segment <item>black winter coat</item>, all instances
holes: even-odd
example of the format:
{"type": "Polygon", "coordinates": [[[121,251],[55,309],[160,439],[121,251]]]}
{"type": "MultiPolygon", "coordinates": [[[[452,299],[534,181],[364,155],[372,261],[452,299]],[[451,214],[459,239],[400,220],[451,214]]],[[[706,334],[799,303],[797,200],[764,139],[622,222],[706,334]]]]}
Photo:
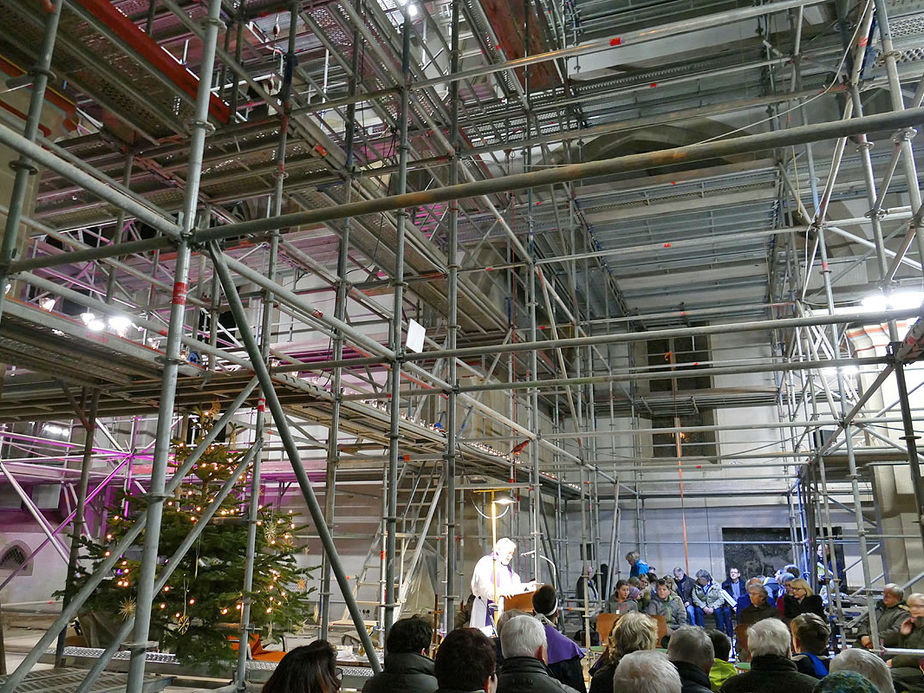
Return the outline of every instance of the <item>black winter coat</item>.
{"type": "Polygon", "coordinates": [[[682,686],[682,693],[712,693],[710,679],[708,673],[703,672],[699,667],[687,662],[672,662],[680,675],[682,686]]]}
{"type": "Polygon", "coordinates": [[[565,685],[574,689],[579,693],[587,693],[586,685],[584,679],[582,662],[581,658],[576,657],[554,663],[550,663],[548,666],[549,673],[557,680],[565,685]]]}
{"type": "Polygon", "coordinates": [[[385,656],[384,670],[369,680],[363,687],[363,693],[391,693],[396,690],[405,693],[433,693],[439,688],[434,673],[434,661],[417,653],[392,653],[385,656]]]}
{"type": "Polygon", "coordinates": [[[613,679],[615,672],[615,667],[609,664],[605,664],[592,675],[590,686],[589,693],[612,693],[613,689],[613,679]]]}
{"type": "Polygon", "coordinates": [[[817,615],[827,622],[827,616],[825,612],[823,601],[819,595],[814,594],[804,597],[801,603],[789,594],[784,597],[783,620],[788,623],[797,616],[806,613],[812,613],[817,615]]]}
{"type": "Polygon", "coordinates": [[[544,663],[533,657],[511,657],[505,659],[498,673],[497,693],[575,693],[574,689],[565,685],[553,677],[544,663]]]}
{"type": "Polygon", "coordinates": [[[719,693],[778,693],[782,691],[789,693],[811,693],[818,682],[815,678],[798,672],[796,665],[788,658],[775,655],[761,655],[753,658],[750,670],[726,680],[719,693]]]}

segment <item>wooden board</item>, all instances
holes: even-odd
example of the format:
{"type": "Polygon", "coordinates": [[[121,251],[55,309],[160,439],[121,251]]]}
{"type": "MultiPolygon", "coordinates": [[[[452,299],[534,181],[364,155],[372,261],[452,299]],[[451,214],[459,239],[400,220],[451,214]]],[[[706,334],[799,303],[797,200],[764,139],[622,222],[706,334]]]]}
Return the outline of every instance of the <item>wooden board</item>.
{"type": "MultiPolygon", "coordinates": [[[[601,645],[605,645],[610,633],[621,615],[610,613],[602,613],[597,616],[596,626],[600,639],[601,645]]],[[[665,617],[661,615],[648,615],[656,623],[657,631],[657,644],[660,645],[661,639],[668,633],[665,617]]]]}
{"type": "Polygon", "coordinates": [[[515,609],[525,611],[528,613],[533,613],[533,605],[532,598],[536,591],[531,591],[509,597],[504,598],[503,607],[505,611],[515,609]]]}
{"type": "Polygon", "coordinates": [[[597,616],[596,626],[600,639],[600,644],[605,645],[612,630],[621,615],[612,613],[602,613],[597,616]]]}

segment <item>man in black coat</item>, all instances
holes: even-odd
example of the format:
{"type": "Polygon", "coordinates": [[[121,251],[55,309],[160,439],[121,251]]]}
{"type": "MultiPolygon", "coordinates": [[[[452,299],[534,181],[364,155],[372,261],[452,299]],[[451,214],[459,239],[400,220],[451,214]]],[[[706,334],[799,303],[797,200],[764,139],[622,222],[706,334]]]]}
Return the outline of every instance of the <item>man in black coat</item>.
{"type": "Polygon", "coordinates": [[[438,693],[467,693],[473,691],[484,691],[484,693],[496,693],[497,685],[497,675],[495,669],[495,649],[491,640],[476,628],[460,628],[450,632],[443,641],[437,653],[434,664],[434,672],[439,685],[438,693]]]}
{"type": "Polygon", "coordinates": [[[409,693],[432,693],[437,690],[438,684],[434,672],[434,661],[425,655],[432,638],[432,628],[427,622],[415,616],[410,618],[400,619],[393,624],[386,637],[386,651],[383,671],[367,681],[363,688],[363,693],[388,693],[398,690],[409,693]]]}
{"type": "Polygon", "coordinates": [[[546,665],[547,659],[547,641],[544,626],[536,618],[529,616],[518,616],[505,623],[500,636],[504,662],[498,674],[497,693],[577,693],[571,688],[563,684],[551,675],[546,665]]]}
{"type": "Polygon", "coordinates": [[[695,583],[693,579],[689,577],[681,567],[677,567],[673,569],[674,581],[677,587],[677,591],[683,601],[687,614],[688,623],[695,623],[694,608],[692,601],[692,593],[695,583]]]}
{"type": "Polygon", "coordinates": [[[682,693],[712,693],[709,674],[715,659],[712,641],[703,629],[695,626],[682,626],[671,634],[668,646],[667,657],[674,665],[680,676],[682,684],[682,693]]]}
{"type": "Polygon", "coordinates": [[[791,634],[789,628],[778,619],[770,618],[759,621],[748,629],[748,646],[751,656],[751,670],[728,679],[723,685],[719,693],[779,693],[783,690],[787,693],[811,693],[818,681],[813,677],[800,673],[790,657],[791,634]]]}

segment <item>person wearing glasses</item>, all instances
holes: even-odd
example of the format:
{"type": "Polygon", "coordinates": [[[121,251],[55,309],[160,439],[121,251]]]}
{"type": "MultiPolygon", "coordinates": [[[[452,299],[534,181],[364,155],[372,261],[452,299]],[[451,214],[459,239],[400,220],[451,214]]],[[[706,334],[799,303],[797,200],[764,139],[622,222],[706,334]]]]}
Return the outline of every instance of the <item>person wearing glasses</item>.
{"type": "Polygon", "coordinates": [[[826,621],[827,619],[821,597],[815,594],[809,584],[802,578],[790,580],[788,586],[790,593],[783,600],[784,607],[783,614],[784,620],[787,624],[798,615],[808,613],[814,613],[826,621]]]}
{"type": "Polygon", "coordinates": [[[475,566],[471,582],[471,591],[475,598],[472,607],[470,625],[480,629],[487,635],[494,636],[496,619],[503,612],[503,602],[501,598],[536,590],[536,582],[532,581],[524,583],[510,565],[516,551],[516,543],[505,537],[496,542],[491,553],[479,559],[475,566]],[[499,606],[495,601],[501,601],[499,606]]]}
{"type": "MultiPolygon", "coordinates": [[[[907,606],[911,615],[900,625],[898,630],[889,631],[883,634],[882,641],[885,646],[906,649],[924,649],[924,593],[912,593],[907,599],[907,606]]],[[[916,654],[900,654],[891,659],[888,663],[892,670],[892,677],[897,691],[919,691],[924,689],[924,678],[921,667],[921,657],[916,654]]]]}
{"type": "Polygon", "coordinates": [[[334,649],[327,641],[317,640],[308,645],[298,647],[287,653],[279,663],[271,677],[263,686],[262,693],[337,693],[341,689],[342,672],[336,665],[336,654],[334,649]]]}
{"type": "Polygon", "coordinates": [[[397,620],[391,627],[386,636],[386,649],[384,661],[384,670],[365,683],[362,693],[389,693],[393,691],[402,691],[408,693],[433,693],[438,687],[434,672],[434,663],[426,654],[431,642],[433,632],[431,625],[421,618],[416,616],[397,620]]]}

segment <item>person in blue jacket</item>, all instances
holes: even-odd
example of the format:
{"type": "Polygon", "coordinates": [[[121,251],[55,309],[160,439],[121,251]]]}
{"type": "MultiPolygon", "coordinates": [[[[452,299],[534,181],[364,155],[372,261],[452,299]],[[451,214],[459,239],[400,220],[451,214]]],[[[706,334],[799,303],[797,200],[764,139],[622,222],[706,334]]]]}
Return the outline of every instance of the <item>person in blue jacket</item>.
{"type": "Polygon", "coordinates": [[[626,554],[626,559],[630,566],[630,577],[638,577],[641,575],[647,575],[649,571],[649,567],[647,563],[641,559],[639,551],[633,551],[626,554]]]}
{"type": "Polygon", "coordinates": [[[734,601],[734,611],[736,616],[745,608],[750,605],[750,600],[746,586],[746,582],[741,576],[740,571],[736,568],[730,568],[728,572],[729,577],[722,583],[721,587],[734,601]]]}

